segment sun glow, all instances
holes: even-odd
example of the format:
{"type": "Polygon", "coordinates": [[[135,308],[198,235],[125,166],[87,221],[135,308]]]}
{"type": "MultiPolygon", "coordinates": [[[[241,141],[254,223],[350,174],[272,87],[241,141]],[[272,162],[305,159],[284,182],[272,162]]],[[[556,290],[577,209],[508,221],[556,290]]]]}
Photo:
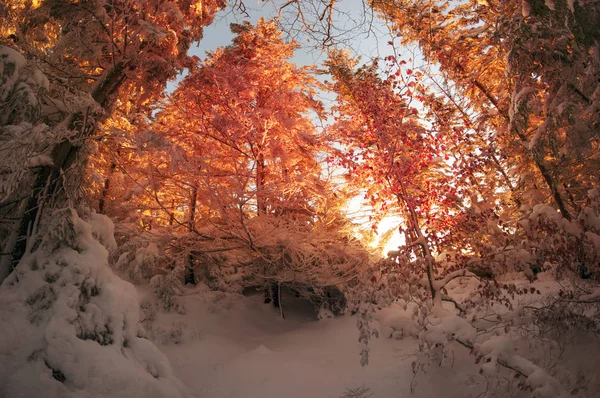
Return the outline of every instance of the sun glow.
{"type": "Polygon", "coordinates": [[[387,253],[394,250],[397,250],[399,246],[405,245],[405,236],[399,232],[399,227],[402,223],[402,218],[395,216],[387,216],[379,223],[377,233],[377,238],[374,243],[374,247],[379,247],[381,250],[381,254],[383,257],[387,256],[387,253]]]}
{"type": "MultiPolygon", "coordinates": [[[[389,251],[397,250],[399,246],[405,245],[405,236],[399,232],[399,228],[403,223],[403,219],[395,215],[385,217],[378,223],[375,235],[370,241],[369,246],[380,251],[381,257],[386,257],[389,251]]],[[[354,222],[360,225],[360,230],[365,231],[371,230],[373,224],[369,217],[373,211],[370,205],[364,204],[363,195],[358,195],[348,202],[346,209],[347,214],[354,220],[354,222]]]]}

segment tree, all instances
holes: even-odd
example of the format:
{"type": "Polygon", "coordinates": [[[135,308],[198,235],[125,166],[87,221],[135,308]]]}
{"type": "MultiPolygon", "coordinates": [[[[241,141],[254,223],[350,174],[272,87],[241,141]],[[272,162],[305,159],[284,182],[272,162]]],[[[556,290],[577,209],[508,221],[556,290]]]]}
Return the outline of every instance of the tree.
{"type": "MultiPolygon", "coordinates": [[[[323,286],[347,283],[368,260],[368,253],[353,234],[341,211],[346,192],[335,179],[330,164],[323,162],[333,151],[320,132],[317,124],[323,115],[322,104],[314,98],[319,84],[311,75],[312,68],[299,68],[289,61],[297,44],[284,42],[274,22],[262,20],[255,26],[248,23],[231,26],[236,35],[232,45],[209,54],[206,61],[193,68],[177,89],[163,104],[151,123],[138,132],[137,155],[129,144],[122,145],[122,155],[129,153],[137,160],[128,166],[123,162],[124,171],[136,181],[130,188],[139,192],[129,199],[145,212],[149,212],[154,234],[164,236],[176,234],[176,239],[163,239],[159,245],[161,253],[169,253],[161,271],[180,276],[185,268],[188,281],[212,272],[209,284],[217,280],[214,287],[235,289],[246,284],[273,282],[292,284],[312,297],[323,294],[323,286]]],[[[135,252],[125,248],[130,257],[135,252]]]]}
{"type": "MultiPolygon", "coordinates": [[[[569,156],[565,152],[594,145],[598,113],[589,108],[591,96],[598,84],[588,80],[599,73],[591,51],[597,33],[584,27],[597,22],[598,14],[597,5],[591,3],[586,6],[565,1],[545,3],[541,1],[525,1],[521,3],[506,1],[490,3],[472,0],[453,4],[444,1],[376,1],[373,6],[382,16],[390,21],[393,31],[402,37],[404,43],[417,41],[426,59],[439,65],[441,71],[469,101],[469,105],[478,115],[477,123],[495,132],[494,140],[500,147],[502,154],[517,163],[520,176],[536,175],[527,189],[544,189],[549,192],[554,204],[565,218],[572,219],[585,197],[583,193],[595,161],[583,163],[579,155],[569,156]],[[577,200],[573,187],[580,184],[582,196],[577,200]],[[582,11],[589,6],[589,13],[582,11]],[[516,137],[520,145],[514,145],[516,137]]],[[[528,185],[522,178],[515,177],[519,184],[528,185]]]]}
{"type": "MultiPolygon", "coordinates": [[[[160,95],[166,82],[190,63],[187,50],[191,43],[201,37],[203,26],[210,23],[216,10],[225,4],[218,1],[200,1],[193,4],[176,2],[146,3],[142,5],[128,1],[97,4],[93,1],[73,3],[60,0],[51,0],[35,4],[19,3],[3,9],[9,25],[3,26],[1,42],[11,46],[23,53],[35,76],[47,76],[48,92],[40,96],[38,113],[29,115],[35,124],[43,123],[55,131],[56,137],[46,152],[51,161],[33,170],[33,181],[24,185],[19,202],[26,199],[26,204],[16,207],[10,218],[15,219],[16,239],[10,239],[3,253],[11,253],[10,261],[3,260],[4,276],[8,267],[14,267],[27,250],[27,239],[37,218],[44,192],[49,193],[53,200],[57,198],[54,192],[66,192],[61,188],[64,172],[68,175],[69,183],[76,187],[74,165],[86,157],[81,151],[87,139],[97,132],[97,125],[108,118],[116,104],[131,101],[145,102],[160,95]],[[136,89],[140,82],[144,82],[143,88],[136,89]]],[[[20,120],[8,118],[2,126],[16,125],[20,120]]]]}
{"type": "Polygon", "coordinates": [[[190,44],[201,37],[203,26],[210,23],[214,14],[223,3],[219,1],[147,1],[49,1],[35,2],[8,1],[0,6],[3,24],[0,30],[0,123],[1,217],[0,238],[4,244],[0,272],[0,297],[2,338],[0,350],[5,354],[0,391],[1,396],[36,395],[42,391],[48,396],[104,395],[129,396],[136,394],[186,396],[185,388],[172,374],[168,362],[155,346],[143,337],[139,324],[139,304],[132,286],[116,277],[108,267],[109,251],[115,251],[112,222],[106,217],[92,212],[85,204],[81,181],[92,141],[97,138],[102,123],[111,119],[116,108],[126,107],[130,101],[141,105],[160,97],[167,79],[172,78],[191,61],[186,52],[190,44]],[[103,368],[89,358],[104,358],[113,365],[103,368]],[[33,374],[40,375],[34,380],[28,377],[33,374]],[[89,374],[97,375],[91,382],[89,374]]]}
{"type": "MultiPolygon", "coordinates": [[[[382,81],[377,75],[377,63],[355,70],[356,62],[339,52],[331,52],[329,67],[335,81],[333,88],[338,95],[337,120],[333,127],[335,134],[349,151],[349,156],[343,160],[350,171],[350,178],[368,186],[365,195],[377,212],[384,213],[396,210],[403,216],[407,250],[420,247],[417,269],[422,266],[427,276],[431,297],[437,305],[441,305],[443,283],[438,282],[440,278],[436,273],[435,253],[433,247],[440,247],[444,237],[451,229],[453,217],[460,211],[461,205],[455,194],[457,188],[450,169],[444,162],[445,137],[428,130],[418,121],[416,109],[409,107],[407,101],[396,91],[401,89],[399,75],[392,75],[382,81]]],[[[466,270],[454,270],[456,275],[464,275],[466,270]]],[[[438,273],[446,273],[450,270],[437,269],[438,273]]],[[[438,254],[444,249],[440,248],[438,254]]]]}
{"type": "MultiPolygon", "coordinates": [[[[246,202],[251,199],[253,214],[262,214],[302,210],[302,206],[310,206],[311,194],[306,190],[318,180],[319,169],[315,157],[318,151],[325,149],[319,141],[311,114],[320,118],[322,105],[313,98],[317,84],[306,69],[297,68],[287,60],[292,56],[296,44],[283,42],[275,24],[271,21],[261,20],[255,28],[249,24],[232,25],[232,30],[237,34],[232,46],[216,50],[198,70],[192,72],[181,84],[158,119],[167,135],[172,138],[186,136],[186,145],[191,152],[200,156],[191,158],[198,164],[192,168],[218,191],[219,182],[229,178],[236,178],[238,200],[246,202]],[[184,123],[174,127],[174,121],[183,119],[183,114],[188,116],[184,123]]],[[[243,212],[251,210],[247,205],[243,212]]]]}
{"type": "MultiPolygon", "coordinates": [[[[503,167],[508,177],[505,190],[521,191],[515,198],[521,212],[531,214],[536,204],[551,203],[568,222],[579,218],[587,200],[597,166],[598,109],[593,105],[599,70],[593,48],[598,33],[586,27],[597,23],[599,12],[596,3],[546,2],[529,0],[520,3],[505,1],[491,3],[475,1],[456,3],[440,1],[380,1],[374,3],[375,10],[390,22],[392,31],[402,38],[402,43],[417,42],[427,60],[438,65],[444,78],[451,82],[459,97],[464,98],[474,115],[477,128],[484,131],[487,146],[491,145],[513,167],[503,167]]],[[[586,265],[595,262],[584,254],[590,244],[576,234],[567,239],[579,240],[574,250],[579,256],[563,262],[563,267],[576,269],[582,277],[591,275],[586,265]]]]}

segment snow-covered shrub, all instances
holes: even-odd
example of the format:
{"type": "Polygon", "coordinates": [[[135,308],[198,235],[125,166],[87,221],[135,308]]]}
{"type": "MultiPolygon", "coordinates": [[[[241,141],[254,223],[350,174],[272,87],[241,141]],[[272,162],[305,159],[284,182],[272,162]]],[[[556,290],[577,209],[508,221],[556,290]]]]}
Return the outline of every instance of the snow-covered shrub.
{"type": "Polygon", "coordinates": [[[585,366],[574,363],[560,363],[565,347],[577,347],[574,337],[579,336],[580,345],[585,341],[596,347],[598,324],[598,293],[593,282],[578,286],[578,291],[588,293],[541,293],[538,288],[525,280],[518,282],[499,282],[456,270],[434,278],[433,282],[442,301],[438,305],[432,299],[423,261],[405,256],[400,251],[394,253],[362,274],[357,284],[348,293],[350,307],[358,313],[359,341],[362,345],[361,364],[368,364],[369,340],[380,331],[384,337],[403,338],[407,335],[418,338],[420,348],[413,365],[415,379],[430,366],[450,366],[454,359],[453,351],[465,349],[473,354],[488,387],[487,396],[504,396],[508,390],[511,396],[556,397],[565,395],[567,391],[579,396],[595,389],[582,386],[596,382],[594,376],[588,380],[579,376],[592,372],[593,365],[585,366]],[[584,383],[576,387],[574,380],[584,383]]]}
{"type": "Polygon", "coordinates": [[[117,224],[116,233],[116,238],[119,249],[113,253],[114,268],[122,276],[135,283],[140,283],[149,281],[152,277],[158,274],[164,274],[169,271],[169,266],[172,267],[173,261],[167,258],[162,248],[168,238],[160,231],[149,232],[141,231],[126,223],[121,224],[117,224]]]}
{"type": "Polygon", "coordinates": [[[533,321],[540,336],[557,340],[569,340],[582,333],[586,335],[600,337],[600,288],[597,287],[590,289],[583,286],[575,286],[571,288],[559,291],[558,295],[554,297],[546,297],[538,306],[531,308],[533,321]],[[591,294],[581,294],[581,291],[591,290],[591,294]],[[597,296],[593,293],[597,292],[597,296]]]}
{"type": "Polygon", "coordinates": [[[167,311],[175,311],[181,314],[185,312],[184,308],[176,302],[175,296],[179,293],[179,287],[182,283],[178,274],[176,273],[170,273],[166,275],[155,275],[150,281],[150,286],[163,309],[167,311]]]}
{"type": "Polygon", "coordinates": [[[309,226],[299,228],[297,224],[274,217],[263,216],[244,221],[253,241],[240,232],[244,230],[237,226],[209,226],[199,229],[198,234],[170,232],[167,228],[148,231],[136,235],[133,230],[123,227],[117,227],[121,249],[116,256],[116,268],[122,274],[134,281],[151,280],[151,285],[166,309],[174,305],[173,296],[180,292],[187,272],[192,271],[196,283],[204,283],[213,290],[240,294],[246,287],[264,286],[268,283],[274,283],[291,288],[300,295],[312,301],[317,308],[323,306],[337,315],[342,314],[346,306],[345,289],[370,263],[369,253],[359,241],[341,238],[337,239],[338,235],[314,229],[309,226]]]}
{"type": "Polygon", "coordinates": [[[28,67],[26,59],[17,51],[9,47],[4,46],[0,46],[0,80],[2,83],[0,86],[0,101],[2,108],[2,116],[0,116],[0,126],[11,125],[17,125],[23,122],[32,122],[38,119],[41,113],[41,105],[40,96],[48,90],[48,80],[40,70],[28,67]]]}
{"type": "Polygon", "coordinates": [[[318,320],[334,318],[335,316],[332,311],[324,307],[320,307],[318,310],[317,314],[317,318],[318,320]]]}
{"type": "Polygon", "coordinates": [[[535,256],[535,260],[540,269],[547,268],[552,269],[557,277],[561,278],[566,272],[576,274],[581,278],[586,278],[600,279],[600,210],[598,206],[599,198],[596,190],[591,190],[588,194],[588,205],[582,208],[578,218],[573,220],[568,220],[564,218],[552,207],[542,204],[536,205],[527,218],[522,220],[521,224],[526,231],[531,253],[535,256]]]}
{"type": "Polygon", "coordinates": [[[114,275],[108,267],[108,250],[92,236],[92,228],[73,211],[67,209],[60,213],[62,219],[47,223],[49,230],[41,229],[41,234],[48,233],[37,251],[26,255],[15,270],[0,287],[0,358],[3,365],[0,369],[0,396],[21,397],[38,396],[42,390],[45,397],[176,397],[187,396],[184,387],[173,375],[165,357],[150,341],[139,337],[139,310],[136,292],[133,286],[114,275]]]}
{"type": "Polygon", "coordinates": [[[140,303],[140,319],[141,317],[140,323],[146,328],[151,327],[156,319],[159,308],[158,304],[153,300],[144,299],[140,303]]]}
{"type": "Polygon", "coordinates": [[[174,321],[168,328],[164,328],[156,327],[152,330],[153,341],[157,342],[164,345],[171,344],[180,344],[184,341],[185,333],[185,325],[180,322],[174,321]]]}
{"type": "Polygon", "coordinates": [[[115,228],[113,223],[110,218],[105,215],[92,212],[90,215],[88,222],[91,227],[93,236],[111,253],[117,251],[117,244],[114,236],[114,232],[115,228]]]}

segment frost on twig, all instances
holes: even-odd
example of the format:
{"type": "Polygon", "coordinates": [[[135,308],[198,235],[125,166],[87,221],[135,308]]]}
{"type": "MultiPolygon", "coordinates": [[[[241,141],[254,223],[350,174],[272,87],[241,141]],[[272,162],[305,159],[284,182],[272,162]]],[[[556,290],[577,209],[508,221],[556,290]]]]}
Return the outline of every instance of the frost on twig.
{"type": "Polygon", "coordinates": [[[363,384],[362,386],[355,388],[350,388],[346,389],[345,394],[339,397],[341,398],[369,398],[374,396],[374,393],[367,387],[363,384]]]}

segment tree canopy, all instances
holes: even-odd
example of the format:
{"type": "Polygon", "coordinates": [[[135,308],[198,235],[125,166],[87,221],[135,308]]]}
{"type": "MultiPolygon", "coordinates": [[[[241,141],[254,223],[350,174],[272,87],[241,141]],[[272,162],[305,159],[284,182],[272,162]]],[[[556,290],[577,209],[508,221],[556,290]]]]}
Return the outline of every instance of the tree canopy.
{"type": "MultiPolygon", "coordinates": [[[[452,303],[464,324],[466,311],[492,301],[511,308],[509,297],[528,292],[498,283],[496,278],[517,273],[533,281],[541,271],[551,273],[554,280],[571,279],[587,295],[600,280],[600,3],[593,0],[460,0],[377,0],[362,3],[364,22],[377,16],[387,27],[393,55],[364,61],[351,55],[336,24],[342,1],[289,1],[278,4],[279,12],[294,18],[231,24],[233,42],[198,58],[187,53],[219,11],[227,7],[226,1],[11,0],[0,6],[0,239],[2,243],[0,281],[35,280],[42,257],[50,258],[52,273],[61,266],[60,249],[90,254],[98,240],[108,251],[99,257],[132,280],[149,280],[167,304],[183,282],[203,281],[215,289],[240,291],[247,286],[286,285],[310,298],[332,299],[334,288],[348,295],[360,315],[361,343],[369,342],[369,313],[374,305],[401,299],[419,301],[417,316],[442,316],[442,301],[452,303]],[[321,41],[327,60],[321,65],[300,67],[291,61],[300,44],[286,38],[303,33],[321,41]],[[393,216],[402,219],[397,228],[405,239],[395,251],[381,255],[369,245],[379,224],[393,216]],[[447,285],[464,276],[480,281],[472,296],[460,302],[448,294],[447,285]],[[352,217],[356,200],[368,207],[367,216],[352,217]],[[165,84],[185,72],[173,93],[165,93],[165,84]],[[401,48],[415,44],[420,51],[409,59],[401,48]],[[323,92],[336,98],[325,104],[319,98],[323,92]]],[[[67,279],[84,303],[89,304],[93,286],[105,286],[79,258],[74,267],[93,276],[67,279]]],[[[598,311],[568,307],[576,300],[576,289],[552,304],[593,324],[598,311]]],[[[538,370],[509,357],[501,364],[528,378],[538,370]]],[[[76,336],[105,344],[104,334],[81,329],[76,336]]],[[[52,276],[45,272],[40,281],[55,299],[52,276]]],[[[458,342],[474,350],[474,337],[470,335],[458,342]]],[[[87,319],[83,305],[72,309],[79,319],[87,319]]],[[[123,325],[130,339],[136,334],[123,325]]]]}

